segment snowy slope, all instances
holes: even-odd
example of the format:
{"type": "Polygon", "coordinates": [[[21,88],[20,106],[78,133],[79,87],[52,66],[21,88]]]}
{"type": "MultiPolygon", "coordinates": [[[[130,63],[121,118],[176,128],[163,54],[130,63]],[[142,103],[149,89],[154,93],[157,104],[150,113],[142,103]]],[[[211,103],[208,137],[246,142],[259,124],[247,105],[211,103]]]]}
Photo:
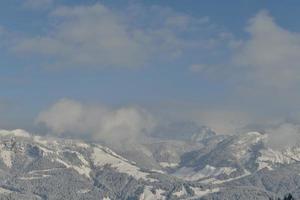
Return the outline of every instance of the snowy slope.
{"type": "Polygon", "coordinates": [[[298,164],[300,157],[300,147],[294,146],[280,151],[268,148],[264,144],[267,135],[253,132],[231,136],[212,136],[196,142],[166,140],[150,142],[144,146],[142,152],[146,152],[148,157],[156,161],[163,167],[159,169],[152,169],[153,164],[143,168],[128,158],[124,157],[107,147],[93,143],[88,143],[78,140],[70,140],[38,136],[34,136],[23,130],[0,130],[0,199],[92,199],[104,199],[117,200],[129,199],[152,200],[160,199],[164,200],[173,199],[222,199],[221,196],[228,196],[229,200],[236,198],[232,192],[253,200],[259,195],[266,197],[281,195],[288,191],[297,191],[297,187],[300,187],[300,172],[298,164]],[[270,189],[269,183],[277,185],[274,189],[270,189]],[[283,190],[280,187],[282,180],[286,186],[283,190]],[[262,184],[267,187],[261,189],[262,184]]]}

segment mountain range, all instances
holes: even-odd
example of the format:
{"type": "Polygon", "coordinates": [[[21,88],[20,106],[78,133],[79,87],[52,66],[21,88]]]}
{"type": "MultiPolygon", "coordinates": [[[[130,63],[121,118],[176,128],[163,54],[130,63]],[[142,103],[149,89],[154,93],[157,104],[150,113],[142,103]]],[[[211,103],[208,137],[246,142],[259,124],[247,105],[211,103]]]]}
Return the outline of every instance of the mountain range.
{"type": "Polygon", "coordinates": [[[157,200],[182,199],[225,200],[252,199],[263,200],[276,199],[290,193],[297,199],[300,198],[300,146],[294,146],[279,150],[269,148],[266,142],[268,135],[255,132],[231,135],[219,135],[206,128],[202,128],[187,137],[178,136],[174,138],[153,136],[142,142],[123,149],[119,147],[107,146],[99,143],[73,139],[64,139],[52,137],[34,135],[22,130],[0,130],[0,199],[16,199],[20,200],[43,199],[105,200],[157,200]]]}

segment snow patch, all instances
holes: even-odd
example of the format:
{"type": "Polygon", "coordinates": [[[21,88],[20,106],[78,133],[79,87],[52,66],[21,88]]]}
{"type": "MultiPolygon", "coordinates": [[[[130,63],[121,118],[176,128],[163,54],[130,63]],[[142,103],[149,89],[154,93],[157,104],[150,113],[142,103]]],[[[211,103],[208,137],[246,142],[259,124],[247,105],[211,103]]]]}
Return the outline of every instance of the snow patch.
{"type": "Polygon", "coordinates": [[[194,197],[190,198],[191,199],[199,198],[205,196],[209,194],[215,193],[220,191],[220,189],[219,188],[207,189],[204,190],[200,188],[192,187],[190,188],[194,191],[195,195],[194,197]]]}
{"type": "Polygon", "coordinates": [[[269,148],[268,149],[264,149],[260,151],[261,155],[262,156],[258,157],[256,162],[259,164],[258,170],[259,170],[266,167],[267,168],[270,170],[272,170],[272,166],[278,164],[289,164],[300,161],[300,148],[298,147],[291,147],[293,148],[288,148],[281,151],[274,150],[269,148]]]}
{"type": "Polygon", "coordinates": [[[5,165],[10,168],[12,167],[12,156],[13,156],[11,151],[3,150],[2,148],[0,155],[5,165]]]}
{"type": "Polygon", "coordinates": [[[148,186],[146,186],[144,190],[144,191],[139,198],[139,200],[164,200],[165,198],[162,194],[166,191],[159,189],[156,189],[153,193],[150,187],[148,186]]]}
{"type": "Polygon", "coordinates": [[[241,160],[242,162],[246,162],[249,158],[250,155],[249,154],[250,147],[262,141],[266,138],[266,135],[261,134],[257,132],[250,132],[248,133],[239,135],[238,139],[237,137],[234,143],[230,145],[230,148],[233,153],[234,151],[234,155],[237,160],[241,160]]]}
{"type": "Polygon", "coordinates": [[[0,187],[0,194],[8,194],[12,193],[12,191],[4,188],[2,187],[0,187]]]}
{"type": "Polygon", "coordinates": [[[39,175],[39,176],[25,177],[20,177],[17,179],[22,180],[32,180],[41,179],[49,177],[51,177],[51,175],[39,175]]]}
{"type": "Polygon", "coordinates": [[[91,191],[90,189],[82,189],[78,191],[78,193],[83,194],[87,193],[91,191]]]}
{"type": "Polygon", "coordinates": [[[185,187],[182,186],[181,190],[178,191],[173,193],[173,195],[178,196],[176,197],[181,197],[185,195],[187,195],[187,191],[186,191],[185,187]]]}
{"type": "Polygon", "coordinates": [[[174,175],[185,180],[194,181],[205,178],[210,177],[215,177],[222,174],[230,175],[231,173],[236,171],[236,169],[235,168],[227,167],[221,167],[217,168],[209,165],[206,165],[202,170],[198,171],[194,171],[194,168],[184,167],[181,168],[172,175],[174,175]]]}
{"type": "Polygon", "coordinates": [[[113,168],[114,168],[119,172],[121,173],[125,173],[130,175],[137,179],[137,180],[141,178],[141,179],[148,180],[152,181],[153,179],[146,177],[150,174],[141,171],[138,167],[133,164],[130,163],[125,159],[116,154],[115,153],[111,154],[112,150],[109,150],[109,154],[106,150],[99,148],[96,147],[91,157],[93,161],[96,166],[102,166],[109,165],[113,168]]]}
{"type": "Polygon", "coordinates": [[[252,174],[250,173],[252,172],[250,172],[246,170],[244,170],[244,174],[243,175],[232,178],[231,178],[224,180],[220,180],[216,179],[216,180],[211,183],[213,184],[221,184],[227,182],[228,182],[239,179],[245,177],[252,174]]]}
{"type": "Polygon", "coordinates": [[[81,142],[77,142],[76,145],[77,146],[83,148],[89,148],[90,146],[86,143],[81,142]]]}
{"type": "Polygon", "coordinates": [[[71,168],[78,172],[79,174],[84,175],[88,178],[90,178],[90,174],[91,170],[89,167],[85,166],[84,165],[79,167],[80,166],[77,166],[69,164],[62,160],[58,158],[57,157],[56,161],[62,164],[67,168],[71,168]]]}
{"type": "Polygon", "coordinates": [[[162,162],[160,162],[159,165],[165,168],[168,168],[166,167],[171,168],[176,167],[180,164],[176,163],[162,162]]]}
{"type": "Polygon", "coordinates": [[[62,168],[51,168],[51,169],[37,170],[33,170],[28,173],[29,174],[40,174],[46,172],[50,172],[55,170],[64,169],[62,168]]]}

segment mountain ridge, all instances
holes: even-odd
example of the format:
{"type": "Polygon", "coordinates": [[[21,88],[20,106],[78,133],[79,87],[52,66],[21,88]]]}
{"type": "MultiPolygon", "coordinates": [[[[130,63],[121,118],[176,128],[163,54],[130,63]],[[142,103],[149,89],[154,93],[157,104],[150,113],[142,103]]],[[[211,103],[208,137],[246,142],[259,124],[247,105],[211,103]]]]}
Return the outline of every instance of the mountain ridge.
{"type": "Polygon", "coordinates": [[[142,146],[150,157],[158,162],[159,168],[142,167],[136,162],[127,157],[122,156],[122,152],[116,152],[105,146],[95,143],[89,143],[81,140],[65,139],[33,135],[21,129],[11,131],[0,130],[0,195],[0,199],[104,199],[109,200],[128,199],[147,200],[166,199],[238,199],[242,197],[252,199],[267,199],[282,196],[289,192],[297,196],[296,188],[300,185],[300,171],[297,167],[300,154],[300,148],[296,147],[290,148],[281,151],[269,149],[264,143],[268,135],[252,132],[244,134],[225,136],[211,135],[195,142],[162,140],[158,143],[151,140],[142,146]],[[273,189],[267,181],[270,177],[274,180],[274,184],[280,185],[280,181],[285,181],[285,189],[273,189]],[[283,173],[287,177],[293,177],[291,184],[287,178],[276,179],[276,175],[281,178],[283,173]]]}

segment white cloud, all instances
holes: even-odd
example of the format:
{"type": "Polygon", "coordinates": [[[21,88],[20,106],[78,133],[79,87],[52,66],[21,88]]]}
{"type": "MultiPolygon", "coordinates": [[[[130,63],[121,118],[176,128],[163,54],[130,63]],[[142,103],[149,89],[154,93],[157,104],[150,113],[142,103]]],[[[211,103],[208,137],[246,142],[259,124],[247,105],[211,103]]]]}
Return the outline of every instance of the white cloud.
{"type": "Polygon", "coordinates": [[[300,32],[291,31],[286,28],[279,25],[267,11],[261,11],[250,19],[245,27],[245,30],[247,34],[247,38],[236,38],[233,34],[226,32],[220,32],[221,46],[216,47],[207,58],[213,64],[208,64],[204,62],[200,62],[188,67],[193,72],[200,72],[214,79],[234,83],[234,89],[251,90],[257,93],[263,93],[272,90],[277,90],[281,92],[288,88],[297,88],[300,82],[300,76],[297,75],[300,73],[300,32]],[[220,54],[214,53],[221,50],[220,54]]]}
{"type": "Polygon", "coordinates": [[[130,34],[127,30],[129,28],[122,22],[120,18],[107,8],[99,4],[92,6],[80,6],[72,8],[66,7],[62,7],[57,9],[53,12],[52,16],[58,17],[61,21],[51,34],[47,35],[23,40],[15,47],[17,51],[27,53],[40,54],[47,57],[54,57],[56,64],[64,66],[74,66],[78,65],[86,67],[91,66],[103,67],[110,66],[121,66],[128,67],[137,65],[142,63],[145,58],[144,51],[138,42],[130,34]]]}
{"type": "Polygon", "coordinates": [[[250,38],[243,41],[241,45],[237,48],[233,58],[235,64],[238,65],[243,66],[249,80],[252,81],[256,81],[260,84],[266,86],[273,86],[279,88],[289,87],[295,85],[300,79],[298,75],[300,72],[300,34],[298,33],[287,30],[279,26],[269,14],[265,11],[260,11],[255,17],[251,19],[246,29],[246,31],[250,34],[250,38]]]}
{"type": "Polygon", "coordinates": [[[53,62],[48,64],[63,67],[96,67],[100,68],[109,67],[127,68],[143,66],[147,62],[151,62],[151,58],[167,60],[179,56],[187,46],[196,46],[195,41],[188,41],[188,39],[181,36],[183,32],[190,31],[192,26],[194,28],[204,24],[209,20],[206,18],[196,20],[187,15],[177,13],[169,9],[165,9],[158,7],[145,8],[139,7],[132,7],[121,10],[113,10],[99,3],[94,5],[69,7],[58,7],[50,15],[50,19],[56,19],[58,23],[47,34],[20,40],[14,45],[13,50],[21,54],[40,55],[48,62],[53,62]]]}
{"type": "Polygon", "coordinates": [[[55,134],[64,136],[64,135],[89,139],[94,139],[112,143],[116,142],[135,141],[138,137],[142,136],[149,131],[155,126],[155,121],[151,115],[146,111],[140,108],[132,107],[124,107],[117,109],[113,109],[103,106],[99,106],[85,105],[73,100],[67,99],[62,99],[53,105],[48,109],[40,113],[36,120],[37,123],[43,124],[51,130],[55,134]]]}

